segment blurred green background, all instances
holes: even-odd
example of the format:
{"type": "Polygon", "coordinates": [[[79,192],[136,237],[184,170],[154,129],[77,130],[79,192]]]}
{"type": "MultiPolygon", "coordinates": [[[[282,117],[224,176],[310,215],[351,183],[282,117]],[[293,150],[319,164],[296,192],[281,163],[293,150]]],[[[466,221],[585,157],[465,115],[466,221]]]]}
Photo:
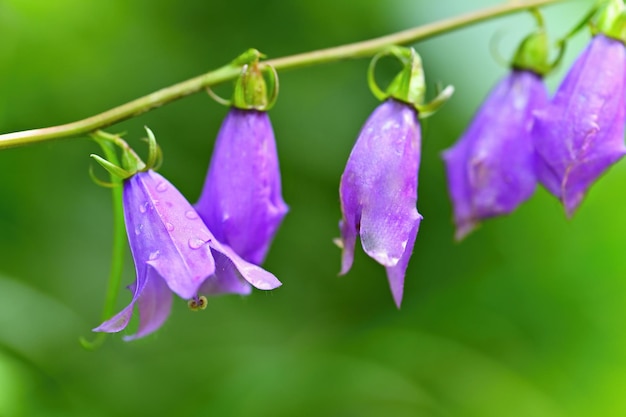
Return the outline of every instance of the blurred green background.
{"type": "MultiPolygon", "coordinates": [[[[0,416],[115,416],[166,415],[223,416],[372,416],[493,417],[626,416],[626,284],[624,195],[626,167],[621,161],[595,186],[572,221],[567,221],[558,202],[541,189],[512,216],[490,221],[461,244],[454,243],[450,209],[440,152],[456,141],[489,88],[508,71],[494,60],[488,44],[495,38],[502,56],[509,57],[515,44],[534,24],[526,13],[466,28],[418,44],[431,88],[437,82],[456,85],[455,98],[424,124],[423,160],[420,171],[419,208],[424,217],[408,272],[403,309],[395,309],[382,267],[359,252],[351,273],[338,279],[340,252],[332,243],[340,216],[337,187],[347,156],[363,122],[377,104],[364,82],[368,60],[355,60],[281,73],[281,96],[271,115],[278,141],[285,198],[291,208],[265,265],[285,283],[274,292],[255,291],[251,297],[215,297],[203,313],[191,313],[183,300],[177,300],[170,318],[157,334],[128,344],[115,334],[97,352],[84,351],[77,341],[99,323],[108,271],[111,240],[110,192],[93,184],[88,176],[89,154],[100,150],[84,137],[0,151],[0,416]]],[[[300,1],[46,0],[0,0],[0,133],[64,123],[83,118],[222,65],[252,46],[274,57],[366,39],[490,5],[497,1],[337,0],[300,1]]],[[[153,128],[166,156],[161,172],[192,201],[198,197],[217,130],[227,110],[200,93],[110,128],[109,132],[127,132],[127,139],[141,151],[144,124],[153,128]]],[[[590,2],[570,1],[545,9],[550,31],[555,37],[564,34],[586,10],[590,2]]],[[[570,44],[563,67],[547,80],[552,91],[588,39],[588,33],[579,33],[570,44]]],[[[126,262],[125,285],[134,279],[132,264],[126,262]]],[[[117,301],[121,309],[131,298],[125,290],[117,301]]]]}

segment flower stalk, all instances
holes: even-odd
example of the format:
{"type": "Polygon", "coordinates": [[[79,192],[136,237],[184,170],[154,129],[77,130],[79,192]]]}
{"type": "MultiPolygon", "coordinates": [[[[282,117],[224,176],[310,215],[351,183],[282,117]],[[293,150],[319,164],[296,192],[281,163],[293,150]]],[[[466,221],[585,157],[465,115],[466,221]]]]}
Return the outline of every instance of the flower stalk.
{"type": "MultiPolygon", "coordinates": [[[[56,126],[9,133],[0,135],[0,149],[34,144],[50,140],[80,136],[136,116],[166,104],[224,82],[235,79],[241,72],[242,65],[235,61],[217,69],[196,77],[157,91],[99,114],[74,122],[56,126]]],[[[406,45],[486,20],[555,3],[561,0],[528,0],[521,2],[506,2],[492,7],[431,23],[377,38],[330,48],[307,52],[261,62],[260,67],[267,65],[274,67],[278,71],[328,63],[344,59],[371,57],[394,45],[406,45]]]]}
{"type": "MultiPolygon", "coordinates": [[[[115,311],[117,297],[120,292],[126,246],[126,231],[124,219],[122,196],[122,179],[110,173],[112,199],[113,219],[113,236],[111,262],[108,283],[103,311],[101,316],[103,321],[112,316],[115,311]]],[[[119,162],[114,144],[110,140],[111,135],[104,132],[96,132],[91,137],[100,145],[107,160],[119,166],[119,162]]],[[[94,340],[90,341],[82,337],[78,340],[85,349],[93,350],[98,348],[106,339],[108,333],[98,333],[94,340]]]]}

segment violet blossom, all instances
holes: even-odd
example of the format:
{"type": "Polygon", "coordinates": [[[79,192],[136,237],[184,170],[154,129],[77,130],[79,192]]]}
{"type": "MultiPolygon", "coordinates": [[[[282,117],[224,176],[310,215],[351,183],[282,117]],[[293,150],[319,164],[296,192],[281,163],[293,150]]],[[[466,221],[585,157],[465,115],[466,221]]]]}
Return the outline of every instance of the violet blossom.
{"type": "Polygon", "coordinates": [[[572,216],[590,187],[609,167],[620,159],[626,152],[624,144],[626,55],[623,42],[600,34],[596,35],[571,67],[552,100],[545,109],[537,112],[532,133],[537,156],[536,161],[538,179],[548,191],[561,200],[568,216],[572,216]]]}
{"type": "Polygon", "coordinates": [[[342,217],[340,224],[341,238],[339,242],[342,249],[342,265],[340,274],[346,274],[352,266],[356,239],[360,235],[364,252],[385,267],[395,304],[399,307],[402,300],[405,274],[422,217],[416,209],[421,140],[420,127],[416,109],[411,105],[394,99],[388,99],[378,106],[366,122],[352,150],[340,182],[340,194],[342,217]]]}
{"type": "Polygon", "coordinates": [[[172,303],[172,292],[182,298],[199,301],[199,294],[220,294],[224,293],[249,294],[252,286],[266,291],[282,285],[272,274],[240,258],[231,248],[218,242],[189,203],[171,183],[153,170],[143,172],[139,172],[124,181],[123,196],[124,212],[127,234],[137,273],[136,280],[130,288],[134,295],[130,304],[115,316],[93,330],[100,332],[117,332],[123,330],[129,322],[136,303],[139,311],[139,324],[136,334],[125,337],[125,341],[142,337],[158,329],[169,315],[172,303]]]}
{"type": "Polygon", "coordinates": [[[465,132],[454,146],[443,153],[448,179],[449,191],[453,204],[454,217],[456,228],[455,239],[460,240],[472,231],[482,219],[510,213],[533,194],[536,184],[533,144],[530,134],[533,120],[533,111],[544,107],[548,99],[546,90],[540,75],[528,70],[515,69],[499,83],[488,96],[465,132]]]}
{"type": "Polygon", "coordinates": [[[265,258],[274,236],[288,209],[281,195],[281,181],[276,147],[274,135],[268,114],[264,111],[234,108],[231,108],[220,129],[202,193],[195,207],[199,214],[218,240],[227,244],[243,258],[255,264],[261,264],[265,258]]]}

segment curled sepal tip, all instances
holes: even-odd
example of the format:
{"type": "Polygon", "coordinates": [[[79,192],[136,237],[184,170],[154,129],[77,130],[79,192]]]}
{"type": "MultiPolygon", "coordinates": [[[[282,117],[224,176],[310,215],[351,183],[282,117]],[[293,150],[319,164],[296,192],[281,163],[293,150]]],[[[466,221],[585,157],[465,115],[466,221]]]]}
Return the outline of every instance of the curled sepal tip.
{"type": "Polygon", "coordinates": [[[375,97],[382,101],[392,97],[400,101],[417,106],[423,103],[425,95],[425,82],[421,59],[418,53],[412,48],[402,47],[394,45],[379,53],[373,57],[368,69],[368,83],[371,90],[375,97]],[[378,85],[375,79],[375,71],[376,65],[381,58],[389,55],[398,59],[402,65],[402,68],[384,91],[378,85]]]}
{"type": "Polygon", "coordinates": [[[148,159],[145,167],[142,171],[149,169],[158,170],[162,164],[163,160],[163,157],[161,149],[157,142],[153,132],[146,126],[144,126],[148,136],[145,140],[148,144],[148,159]]]}
{"type": "Polygon", "coordinates": [[[121,167],[116,165],[100,156],[96,154],[90,154],[90,157],[93,159],[112,175],[116,177],[121,179],[125,179],[131,177],[133,173],[124,169],[121,167]]]}
{"type": "MultiPolygon", "coordinates": [[[[95,132],[91,135],[94,140],[100,144],[103,148],[108,150],[107,155],[109,159],[104,158],[96,154],[90,154],[91,157],[114,177],[123,180],[128,178],[139,172],[143,172],[151,169],[155,169],[162,163],[162,153],[160,148],[152,131],[147,127],[145,127],[148,137],[145,139],[148,144],[148,156],[146,164],[121,137],[120,135],[115,135],[100,131],[95,132]],[[116,149],[119,149],[121,153],[120,162],[118,162],[117,157],[112,158],[115,154],[116,149]]],[[[90,168],[90,175],[97,184],[105,186],[110,186],[110,184],[97,179],[90,168]]]]}
{"type": "Polygon", "coordinates": [[[454,88],[452,85],[448,85],[432,100],[426,104],[415,106],[418,111],[419,119],[424,119],[431,116],[439,110],[450,98],[454,92],[454,88]]]}
{"type": "Polygon", "coordinates": [[[392,46],[387,49],[374,56],[368,68],[368,83],[371,90],[375,97],[382,101],[392,98],[411,105],[418,110],[420,118],[424,118],[430,116],[448,100],[452,94],[454,90],[452,86],[446,87],[434,100],[427,104],[424,104],[426,88],[424,75],[421,58],[415,49],[411,48],[396,46],[392,46]],[[400,61],[402,68],[383,92],[375,80],[375,73],[376,65],[380,59],[385,56],[392,56],[400,61]]]}

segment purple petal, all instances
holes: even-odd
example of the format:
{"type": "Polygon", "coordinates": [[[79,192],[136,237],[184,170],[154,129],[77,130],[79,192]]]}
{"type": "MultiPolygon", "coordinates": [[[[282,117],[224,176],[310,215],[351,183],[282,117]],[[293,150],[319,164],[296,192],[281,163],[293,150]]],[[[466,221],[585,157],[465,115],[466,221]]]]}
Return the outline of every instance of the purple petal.
{"type": "Polygon", "coordinates": [[[160,328],[170,314],[172,303],[172,293],[168,287],[154,269],[148,267],[148,278],[142,292],[136,300],[139,312],[139,325],[137,331],[134,335],[124,336],[124,340],[128,341],[143,337],[155,331],[160,328]]]}
{"type": "Polygon", "coordinates": [[[515,70],[502,80],[492,91],[476,114],[468,129],[454,146],[442,153],[446,166],[450,193],[454,206],[454,213],[456,228],[456,238],[460,240],[473,230],[481,219],[511,213],[534,192],[536,182],[532,139],[530,135],[533,119],[533,111],[544,107],[547,103],[547,93],[540,77],[530,71],[515,70]]]}
{"type": "Polygon", "coordinates": [[[400,308],[403,296],[404,284],[406,270],[412,253],[419,226],[418,224],[411,232],[407,245],[406,250],[398,263],[392,267],[386,267],[386,270],[390,287],[396,306],[400,308]]]}
{"type": "Polygon", "coordinates": [[[96,332],[105,332],[109,333],[118,332],[126,328],[132,316],[135,304],[139,305],[138,306],[140,318],[138,330],[135,335],[123,337],[126,341],[142,337],[156,330],[162,325],[169,315],[171,309],[172,297],[169,289],[160,276],[150,267],[143,266],[137,272],[137,280],[130,288],[133,293],[133,298],[128,306],[112,318],[106,321],[92,330],[96,332]]]}
{"type": "Polygon", "coordinates": [[[203,282],[199,290],[200,294],[212,295],[233,294],[248,295],[252,292],[252,287],[242,276],[226,256],[219,252],[215,251],[214,256],[216,264],[216,273],[203,282]]]}
{"type": "Polygon", "coordinates": [[[232,249],[216,240],[212,240],[209,244],[218,263],[215,273],[218,277],[221,288],[228,288],[235,289],[235,293],[246,294],[245,286],[241,285],[242,278],[256,288],[263,290],[269,290],[274,289],[282,285],[280,281],[271,273],[256,265],[248,262],[243,259],[232,249]]]}
{"type": "Polygon", "coordinates": [[[124,182],[124,210],[130,247],[136,264],[143,262],[153,267],[165,281],[170,289],[181,297],[187,299],[196,295],[199,287],[206,278],[214,273],[215,265],[208,243],[214,238],[193,208],[174,186],[156,172],[148,171],[138,173],[124,182]]]}
{"type": "Polygon", "coordinates": [[[255,264],[261,264],[265,258],[272,240],[288,209],[281,196],[281,182],[274,133],[267,113],[253,110],[244,110],[232,108],[225,119],[219,132],[204,187],[196,208],[208,227],[215,235],[218,240],[229,245],[243,258],[255,264]]]}
{"type": "Polygon", "coordinates": [[[594,37],[586,49],[578,58],[563,81],[550,104],[545,110],[537,112],[533,130],[534,141],[537,154],[536,166],[538,178],[547,189],[563,202],[568,216],[572,216],[589,188],[607,169],[625,154],[624,135],[625,110],[624,105],[626,66],[626,56],[624,45],[618,41],[599,34],[594,37]]]}
{"type": "MultiPolygon", "coordinates": [[[[354,230],[359,230],[363,248],[366,253],[384,266],[391,267],[396,265],[405,254],[412,230],[417,228],[422,217],[417,211],[417,176],[419,165],[421,140],[419,124],[416,112],[410,105],[393,100],[387,100],[376,109],[365,124],[351,153],[341,179],[340,190],[343,217],[342,238],[344,245],[344,264],[349,266],[352,234],[354,230]]],[[[341,272],[347,272],[345,266],[341,272]]]]}
{"type": "MultiPolygon", "coordinates": [[[[342,237],[336,241],[342,250],[342,262],[340,275],[345,275],[351,268],[354,258],[354,250],[358,231],[356,227],[357,221],[353,218],[351,219],[341,220],[339,223],[340,232],[342,237]]],[[[346,216],[354,213],[347,210],[346,216]]]]}

